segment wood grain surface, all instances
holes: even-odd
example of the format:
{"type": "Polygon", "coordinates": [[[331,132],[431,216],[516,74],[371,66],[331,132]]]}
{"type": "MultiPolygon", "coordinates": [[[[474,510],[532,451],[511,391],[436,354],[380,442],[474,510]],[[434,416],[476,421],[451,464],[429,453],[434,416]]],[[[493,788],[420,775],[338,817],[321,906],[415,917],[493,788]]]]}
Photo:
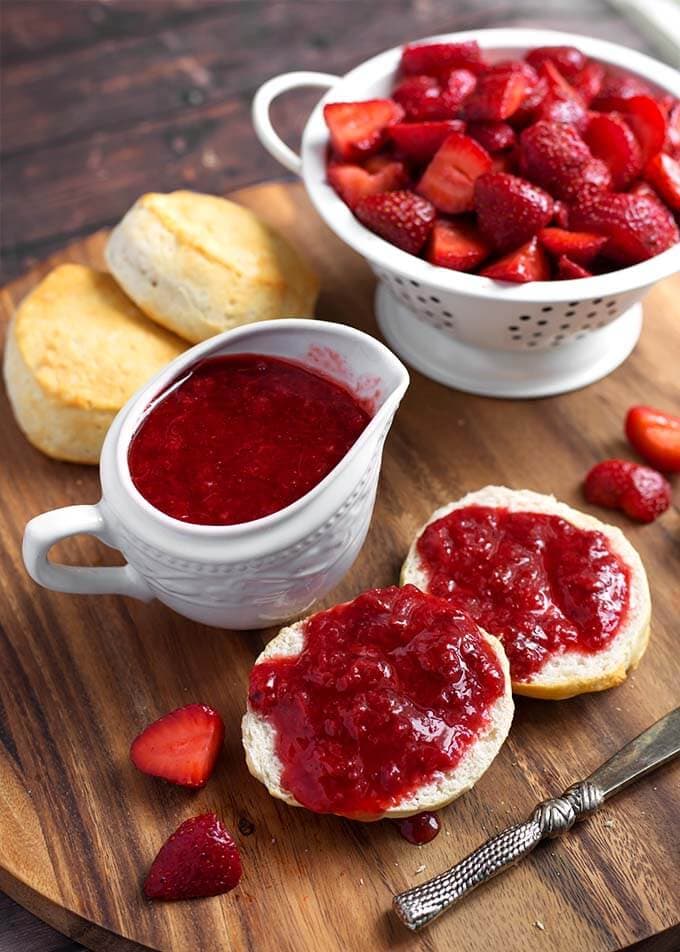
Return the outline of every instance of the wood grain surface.
{"type": "MultiPolygon", "coordinates": [[[[621,796],[597,816],[477,893],[419,937],[407,934],[389,911],[391,894],[446,867],[507,823],[524,817],[537,801],[579,778],[678,702],[677,630],[680,518],[676,507],[652,526],[636,526],[611,513],[640,551],[649,573],[654,607],[652,643],[637,672],[616,690],[553,704],[520,699],[511,735],[494,764],[473,791],[442,812],[443,833],[423,849],[407,845],[389,822],[365,825],[293,810],[271,798],[246,770],[238,731],[250,665],[272,632],[234,633],[207,628],[182,619],[157,603],[144,604],[116,597],[72,597],[42,590],[29,581],[21,564],[20,543],[24,522],[38,511],[99,498],[96,469],[51,461],[30,447],[19,433],[3,395],[0,410],[0,455],[6,463],[0,517],[0,787],[0,888],[91,949],[272,950],[438,949],[606,952],[646,939],[648,948],[672,949],[678,921],[680,833],[677,821],[678,766],[670,766],[621,796]],[[188,903],[148,904],[139,886],[158,847],[183,819],[210,808],[216,810],[239,839],[245,872],[241,887],[225,897],[188,903]],[[215,774],[203,792],[189,793],[138,774],[128,762],[128,742],[145,723],[172,708],[195,699],[216,706],[226,719],[226,743],[215,774]],[[243,817],[256,826],[251,836],[238,833],[243,817]]],[[[511,402],[466,396],[414,374],[387,445],[376,509],[368,540],[354,568],[325,604],[352,596],[364,588],[393,583],[414,531],[438,504],[492,481],[554,493],[572,505],[583,506],[578,485],[588,465],[607,455],[628,454],[620,433],[623,413],[633,401],[677,408],[677,355],[680,344],[680,277],[657,286],[645,301],[646,325],[635,354],[609,378],[578,393],[539,401],[511,402]]],[[[324,281],[317,314],[377,333],[372,314],[373,277],[365,265],[335,239],[312,211],[300,186],[268,185],[236,196],[290,236],[316,265],[324,281]]],[[[112,554],[87,538],[61,545],[58,558],[105,564],[112,554]]],[[[0,299],[4,320],[54,260],[5,288],[0,299]]],[[[100,233],[65,250],[57,259],[100,263],[104,234],[100,233]]]]}

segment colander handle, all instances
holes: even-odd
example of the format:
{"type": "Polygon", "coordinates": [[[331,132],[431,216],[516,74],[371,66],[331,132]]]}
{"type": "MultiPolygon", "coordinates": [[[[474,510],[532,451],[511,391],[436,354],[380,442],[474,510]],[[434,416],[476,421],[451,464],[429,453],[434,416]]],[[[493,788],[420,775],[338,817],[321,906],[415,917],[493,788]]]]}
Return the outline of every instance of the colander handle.
{"type": "Polygon", "coordinates": [[[274,129],[270,117],[270,107],[274,99],[291,89],[307,87],[329,89],[338,82],[339,77],[334,75],[308,71],[297,71],[276,76],[263,84],[255,94],[252,105],[252,119],[257,136],[265,149],[287,169],[299,175],[302,168],[302,160],[280,137],[274,129]]]}

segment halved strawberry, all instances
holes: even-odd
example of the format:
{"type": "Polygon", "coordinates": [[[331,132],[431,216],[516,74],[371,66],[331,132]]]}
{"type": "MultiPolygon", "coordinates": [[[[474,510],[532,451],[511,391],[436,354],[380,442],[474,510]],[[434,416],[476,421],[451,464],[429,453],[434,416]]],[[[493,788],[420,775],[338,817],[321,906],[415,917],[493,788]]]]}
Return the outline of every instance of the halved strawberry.
{"type": "Polygon", "coordinates": [[[489,153],[493,153],[511,148],[516,144],[516,132],[508,123],[501,121],[471,122],[467,129],[467,134],[481,144],[489,153]]]}
{"type": "Polygon", "coordinates": [[[631,73],[608,68],[605,73],[600,90],[590,106],[595,110],[602,111],[616,110],[620,108],[620,99],[627,98],[642,94],[651,94],[651,89],[647,83],[631,73]]]}
{"type": "Polygon", "coordinates": [[[493,121],[504,120],[511,116],[519,107],[529,86],[527,79],[521,72],[507,72],[495,73],[491,72],[480,75],[475,89],[468,97],[465,102],[464,110],[466,119],[477,121],[493,121]]]}
{"type": "Polygon", "coordinates": [[[593,155],[606,163],[612,178],[612,187],[617,190],[625,189],[640,172],[642,167],[642,152],[635,136],[625,121],[617,114],[612,112],[607,114],[592,113],[589,118],[583,136],[593,155]]]}
{"type": "Polygon", "coordinates": [[[391,160],[387,157],[378,155],[368,160],[366,167],[351,164],[339,163],[329,165],[327,174],[328,182],[352,209],[362,197],[401,188],[408,182],[408,176],[403,163],[391,160]]]}
{"type": "Polygon", "coordinates": [[[440,211],[451,214],[472,210],[473,204],[474,181],[480,175],[489,170],[491,163],[490,155],[476,141],[465,135],[453,133],[443,143],[431,161],[417,187],[417,191],[431,201],[440,211]]]}
{"type": "Polygon", "coordinates": [[[520,169],[527,178],[543,187],[554,197],[569,201],[573,199],[589,184],[605,188],[610,182],[609,172],[602,162],[594,159],[588,146],[572,125],[541,120],[524,130],[520,137],[520,169]]]}
{"type": "Polygon", "coordinates": [[[480,271],[481,275],[498,280],[520,283],[549,280],[550,276],[550,269],[548,259],[535,236],[526,244],[504,256],[480,271]]]}
{"type": "Polygon", "coordinates": [[[135,738],[130,749],[130,756],[133,763],[140,771],[179,785],[195,788],[204,786],[212,772],[224,740],[224,724],[219,714],[207,705],[193,703],[172,711],[151,724],[135,738]]]}
{"type": "Polygon", "coordinates": [[[449,120],[429,122],[410,122],[400,123],[391,127],[389,131],[390,137],[401,154],[408,159],[417,163],[424,163],[430,160],[446,138],[453,132],[465,132],[465,123],[460,120],[449,120]]]}
{"type": "Polygon", "coordinates": [[[570,207],[569,218],[571,228],[605,235],[608,239],[603,251],[612,260],[624,266],[637,263],[659,254],[680,240],[680,236],[671,212],[657,200],[629,193],[618,193],[592,190],[581,194],[577,202],[570,207]]]}
{"type": "Polygon", "coordinates": [[[401,69],[406,74],[418,74],[441,75],[447,73],[454,68],[469,68],[476,72],[483,66],[480,47],[475,40],[458,43],[412,44],[404,47],[401,59],[401,69]]]}
{"type": "Polygon", "coordinates": [[[680,417],[668,413],[648,406],[634,406],[628,411],[625,422],[625,433],[630,443],[642,457],[658,469],[669,472],[680,472],[680,417]]]}
{"type": "Polygon", "coordinates": [[[652,185],[658,194],[672,210],[680,212],[680,163],[669,155],[661,152],[648,161],[644,171],[645,179],[652,185]]]}
{"type": "Polygon", "coordinates": [[[622,99],[620,109],[622,116],[631,128],[642,150],[642,159],[643,163],[663,149],[667,131],[667,117],[664,110],[655,99],[647,95],[637,95],[626,99],[622,99]]]}
{"type": "Polygon", "coordinates": [[[236,887],[242,875],[242,870],[238,848],[230,835],[214,813],[208,813],[185,820],[160,849],[149,871],[144,884],[144,893],[148,899],[171,901],[220,895],[236,887]]]}
{"type": "Polygon", "coordinates": [[[553,63],[567,79],[572,79],[580,73],[586,65],[586,57],[580,50],[571,46],[545,46],[532,49],[526,54],[525,59],[534,69],[538,70],[540,66],[548,62],[553,63]]]}
{"type": "Polygon", "coordinates": [[[435,222],[428,250],[427,258],[432,264],[460,271],[471,271],[489,256],[491,249],[487,242],[483,240],[475,226],[468,222],[452,221],[441,219],[435,222]]]}
{"type": "Polygon", "coordinates": [[[329,103],[324,107],[324,117],[330,132],[331,143],[335,153],[343,159],[351,161],[367,156],[377,151],[385,140],[387,128],[403,119],[404,112],[400,105],[390,99],[375,99],[361,102],[329,103]]]}
{"type": "Polygon", "coordinates": [[[594,61],[589,61],[579,73],[570,77],[570,81],[574,89],[578,92],[587,107],[601,90],[605,72],[604,68],[601,64],[594,61]]]}
{"type": "Polygon", "coordinates": [[[556,257],[565,256],[578,264],[587,264],[595,258],[607,242],[607,238],[601,235],[587,232],[574,232],[554,227],[548,227],[541,230],[538,237],[544,248],[556,257]]]}
{"type": "Polygon", "coordinates": [[[495,248],[502,251],[511,249],[525,243],[550,221],[553,215],[553,200],[547,192],[522,178],[505,173],[487,172],[475,181],[474,198],[480,233],[495,248]]]}
{"type": "Polygon", "coordinates": [[[432,229],[436,214],[433,204],[407,189],[369,196],[360,200],[354,210],[357,217],[365,226],[396,246],[413,254],[417,254],[426,242],[432,229]]]}
{"type": "Polygon", "coordinates": [[[583,267],[579,264],[573,261],[565,255],[561,255],[558,259],[557,264],[557,274],[556,276],[558,280],[567,280],[578,279],[592,276],[592,272],[583,267]]]}

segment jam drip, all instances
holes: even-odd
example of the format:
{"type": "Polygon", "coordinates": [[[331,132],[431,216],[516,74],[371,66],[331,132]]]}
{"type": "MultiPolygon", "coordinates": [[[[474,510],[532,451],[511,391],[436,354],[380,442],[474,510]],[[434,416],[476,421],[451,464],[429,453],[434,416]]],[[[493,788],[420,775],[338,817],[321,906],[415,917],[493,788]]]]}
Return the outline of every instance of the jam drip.
{"type": "Polygon", "coordinates": [[[240,354],[211,358],[197,365],[150,410],[131,442],[128,460],[132,481],[143,496],[156,508],[180,520],[196,524],[227,525],[248,522],[280,510],[306,494],[326,476],[346,454],[370,421],[370,416],[349,391],[333,381],[306,367],[271,356],[240,354]]]}
{"type": "Polygon", "coordinates": [[[406,798],[440,772],[450,771],[487,722],[489,709],[504,691],[504,673],[493,651],[466,613],[411,586],[369,591],[352,601],[312,616],[304,623],[304,648],[298,656],[272,659],[255,666],[250,677],[249,700],[252,709],[270,721],[276,733],[276,751],[283,766],[282,785],[304,806],[318,812],[331,812],[351,817],[374,817],[406,798]]]}
{"type": "Polygon", "coordinates": [[[601,532],[581,530],[557,516],[469,505],[455,510],[427,527],[417,542],[417,551],[429,580],[427,590],[470,614],[482,627],[501,639],[510,662],[512,681],[528,681],[551,656],[570,649],[587,654],[600,651],[612,642],[626,613],[629,597],[629,574],[627,568],[610,549],[606,538],[601,532]]]}
{"type": "Polygon", "coordinates": [[[423,845],[431,841],[440,833],[441,825],[438,817],[435,813],[429,812],[423,812],[397,821],[397,826],[402,837],[412,844],[417,845],[423,845]]]}

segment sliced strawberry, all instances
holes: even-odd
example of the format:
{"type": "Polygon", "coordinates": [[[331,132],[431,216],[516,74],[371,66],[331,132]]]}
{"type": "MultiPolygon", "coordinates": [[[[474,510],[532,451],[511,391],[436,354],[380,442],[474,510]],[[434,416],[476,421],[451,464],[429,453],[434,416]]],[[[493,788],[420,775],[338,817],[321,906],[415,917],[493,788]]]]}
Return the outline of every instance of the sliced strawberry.
{"type": "Polygon", "coordinates": [[[528,86],[532,87],[538,82],[539,78],[538,74],[534,68],[527,62],[519,60],[503,60],[488,66],[485,70],[485,74],[502,74],[510,72],[519,73],[523,75],[527,81],[528,86]]]}
{"type": "Polygon", "coordinates": [[[474,201],[481,235],[497,250],[503,251],[515,248],[525,243],[550,221],[553,215],[553,200],[545,191],[522,178],[505,173],[488,172],[476,180],[474,190],[474,201]]]}
{"type": "Polygon", "coordinates": [[[560,228],[550,227],[543,228],[539,234],[539,238],[544,248],[556,257],[565,256],[578,264],[587,264],[595,258],[605,245],[607,240],[605,236],[584,232],[573,232],[560,228]]]}
{"type": "Polygon", "coordinates": [[[239,851],[233,839],[213,812],[185,820],[161,848],[150,869],[144,884],[144,893],[148,899],[169,901],[214,896],[228,892],[237,886],[242,874],[239,851]]]}
{"type": "Polygon", "coordinates": [[[363,196],[400,189],[408,182],[408,175],[402,162],[390,161],[387,157],[375,156],[368,160],[367,167],[350,164],[337,163],[329,166],[327,175],[328,181],[344,201],[352,208],[363,196]],[[373,163],[372,170],[368,167],[368,163],[373,163]]]}
{"type": "Polygon", "coordinates": [[[557,264],[557,280],[567,280],[578,279],[593,276],[591,272],[579,264],[573,261],[565,255],[561,255],[558,259],[557,264]]]}
{"type": "Polygon", "coordinates": [[[602,87],[605,73],[604,67],[600,64],[594,61],[589,61],[578,74],[570,77],[571,84],[581,97],[587,107],[599,93],[602,87]]]}
{"type": "Polygon", "coordinates": [[[204,786],[212,772],[224,740],[224,725],[219,713],[206,705],[193,703],[172,711],[151,724],[135,738],[131,746],[130,755],[132,762],[140,771],[176,784],[194,788],[204,786]]]}
{"type": "Polygon", "coordinates": [[[663,411],[647,406],[634,406],[628,411],[625,422],[625,433],[633,448],[648,462],[662,471],[673,472],[680,472],[680,418],[663,411]]]}
{"type": "Polygon", "coordinates": [[[666,138],[663,149],[676,158],[680,157],[680,100],[671,105],[668,115],[667,132],[666,138]]]}
{"type": "Polygon", "coordinates": [[[604,235],[609,238],[603,252],[614,261],[624,266],[640,262],[662,252],[680,240],[677,227],[670,211],[656,200],[627,193],[614,193],[594,190],[582,194],[577,202],[569,208],[570,228],[604,235]]]}
{"type": "Polygon", "coordinates": [[[511,148],[516,144],[516,132],[507,122],[498,121],[469,123],[466,133],[481,144],[489,153],[493,153],[511,148]]]}
{"type": "Polygon", "coordinates": [[[482,275],[493,279],[517,283],[526,283],[532,281],[550,280],[550,269],[548,260],[536,237],[533,237],[529,242],[499,259],[479,272],[482,275]]]}
{"type": "Polygon", "coordinates": [[[566,79],[551,60],[547,60],[539,66],[539,76],[548,83],[548,92],[536,112],[536,119],[541,120],[571,124],[580,129],[585,123],[587,116],[587,111],[583,100],[575,88],[566,79]]]}
{"type": "Polygon", "coordinates": [[[406,158],[417,163],[424,163],[430,160],[443,142],[452,132],[465,132],[465,123],[460,120],[446,120],[448,121],[398,123],[389,130],[389,134],[399,152],[406,158]]]}
{"type": "Polygon", "coordinates": [[[664,110],[655,99],[647,95],[639,95],[621,100],[620,112],[632,130],[642,150],[642,159],[643,163],[663,149],[667,131],[667,117],[664,110]]]}
{"type": "Polygon", "coordinates": [[[612,112],[608,114],[591,113],[583,136],[593,155],[605,162],[611,174],[613,188],[618,190],[625,189],[640,172],[642,167],[642,152],[637,140],[626,122],[617,114],[612,112]]]}
{"type": "Polygon", "coordinates": [[[539,118],[540,108],[545,101],[549,94],[549,89],[547,81],[543,78],[537,78],[535,84],[529,85],[522,102],[519,107],[509,119],[509,121],[515,128],[522,129],[539,118]]]}
{"type": "Polygon", "coordinates": [[[519,72],[503,72],[499,73],[486,73],[479,77],[476,87],[472,93],[465,101],[465,115],[467,119],[474,121],[493,121],[504,120],[511,116],[520,106],[529,85],[525,76],[519,72]]]}
{"type": "Polygon", "coordinates": [[[324,117],[330,132],[331,143],[335,153],[343,159],[351,161],[367,156],[377,151],[385,140],[387,129],[392,125],[400,121],[404,114],[403,108],[390,99],[376,99],[360,102],[338,103],[328,103],[324,108],[324,117]]]}
{"type": "Polygon", "coordinates": [[[563,202],[557,199],[554,203],[554,214],[553,219],[556,227],[566,230],[568,227],[568,206],[563,202]]]}
{"type": "Polygon", "coordinates": [[[553,63],[565,77],[570,80],[577,76],[586,66],[586,58],[582,52],[573,46],[546,46],[533,49],[526,54],[525,59],[537,71],[544,63],[553,63]]]}
{"type": "Polygon", "coordinates": [[[648,161],[644,171],[645,180],[650,183],[669,207],[676,211],[680,212],[680,163],[669,155],[661,152],[648,161]]]}
{"type": "Polygon", "coordinates": [[[480,175],[489,170],[491,163],[489,155],[476,141],[465,135],[453,133],[443,143],[429,164],[417,188],[418,192],[433,203],[440,211],[451,214],[472,210],[473,202],[474,181],[480,175]]]}
{"type": "Polygon", "coordinates": [[[435,222],[428,250],[427,258],[432,264],[460,271],[471,271],[489,256],[491,249],[487,242],[483,240],[478,231],[471,223],[445,220],[441,219],[435,222]]]}
{"type": "Polygon", "coordinates": [[[480,47],[475,40],[458,43],[412,44],[404,47],[401,59],[401,69],[406,74],[426,74],[438,76],[457,68],[467,68],[477,72],[483,65],[480,47]]]}
{"type": "Polygon", "coordinates": [[[622,72],[608,67],[605,73],[600,90],[591,104],[592,109],[600,111],[618,110],[620,106],[620,100],[638,95],[652,93],[650,86],[639,78],[628,72],[622,72]]]}
{"type": "Polygon", "coordinates": [[[605,187],[609,182],[609,173],[604,164],[594,159],[590,150],[575,128],[571,125],[540,120],[524,130],[520,137],[520,169],[527,178],[544,188],[555,197],[568,201],[574,198],[589,184],[605,187]]]}
{"type": "Polygon", "coordinates": [[[426,242],[432,229],[435,217],[435,209],[430,202],[408,190],[402,190],[368,196],[360,200],[354,210],[357,217],[365,226],[396,246],[413,254],[417,254],[426,242]]]}

